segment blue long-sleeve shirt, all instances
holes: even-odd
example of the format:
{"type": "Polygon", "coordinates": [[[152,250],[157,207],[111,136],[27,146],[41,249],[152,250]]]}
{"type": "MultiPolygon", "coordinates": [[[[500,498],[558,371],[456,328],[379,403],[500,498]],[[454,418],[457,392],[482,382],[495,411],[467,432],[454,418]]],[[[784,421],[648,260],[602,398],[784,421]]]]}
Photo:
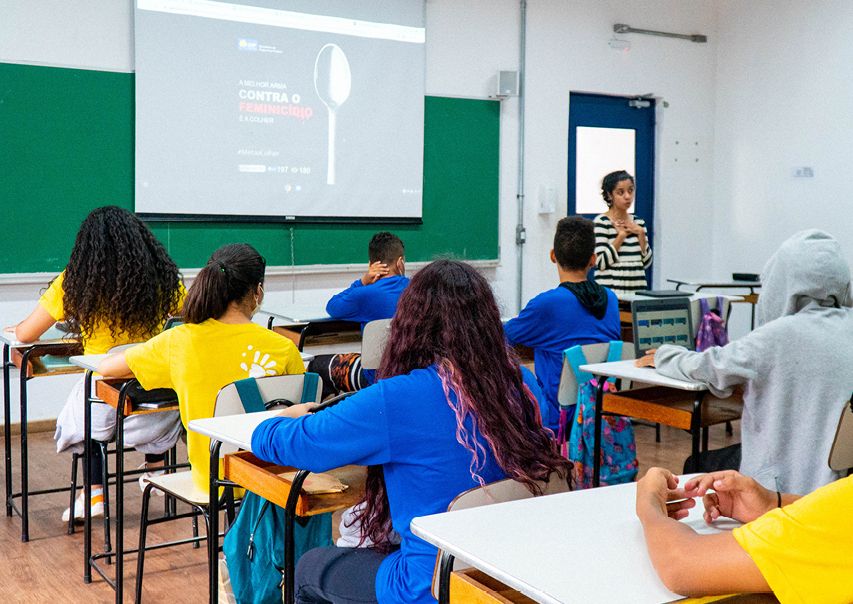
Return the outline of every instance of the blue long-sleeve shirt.
{"type": "Polygon", "coordinates": [[[368,285],[363,285],[360,279],[355,280],[348,288],[332,297],[327,304],[326,311],[334,319],[353,321],[361,323],[362,330],[369,321],[392,318],[394,316],[399,298],[403,291],[409,283],[409,278],[404,276],[389,276],[368,285]]]}
{"type": "Polygon", "coordinates": [[[575,346],[621,339],[618,300],[611,290],[607,292],[608,300],[605,316],[600,321],[580,304],[575,294],[564,287],[560,286],[532,298],[518,316],[505,324],[504,328],[509,343],[525,345],[534,349],[535,370],[548,406],[547,418],[543,412],[543,424],[556,432],[559,424],[559,406],[557,398],[562,365],[562,354],[565,349],[575,346]]]}
{"type": "MultiPolygon", "coordinates": [[[[376,578],[377,599],[381,603],[434,603],[430,590],[437,549],[414,535],[409,528],[412,518],[446,511],[451,500],[464,491],[480,485],[471,475],[472,454],[456,441],[456,418],[446,399],[435,366],[384,380],[323,411],[296,419],[278,417],[264,421],[252,434],[252,450],[259,458],[320,473],[347,464],[382,465],[394,529],[402,536],[401,548],[384,559],[376,578]]],[[[479,474],[486,483],[504,478],[505,474],[495,461],[490,446],[478,435],[478,440],[486,452],[479,474]]]]}

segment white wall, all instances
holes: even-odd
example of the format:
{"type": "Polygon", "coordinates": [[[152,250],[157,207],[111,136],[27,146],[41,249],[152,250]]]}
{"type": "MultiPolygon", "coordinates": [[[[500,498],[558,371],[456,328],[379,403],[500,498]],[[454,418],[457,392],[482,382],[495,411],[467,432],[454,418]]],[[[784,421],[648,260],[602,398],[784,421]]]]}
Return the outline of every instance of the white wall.
{"type": "Polygon", "coordinates": [[[839,239],[849,260],[853,262],[853,221],[849,220],[852,199],[847,187],[853,116],[851,109],[853,50],[849,32],[853,29],[853,5],[845,0],[824,0],[809,2],[754,0],[748,3],[726,0],[719,5],[720,34],[716,100],[716,124],[713,269],[717,276],[727,276],[733,271],[760,272],[765,261],[784,239],[798,230],[811,227],[825,229],[839,239]],[[794,178],[795,167],[813,167],[814,178],[794,178]]]}
{"type": "Polygon", "coordinates": [[[655,278],[659,285],[665,277],[701,276],[705,262],[703,257],[682,253],[686,249],[701,249],[711,244],[710,230],[694,228],[711,220],[711,199],[715,55],[717,47],[713,3],[699,0],[663,0],[635,2],[616,0],[534,0],[529,4],[527,45],[526,150],[529,238],[530,243],[526,252],[524,294],[525,300],[553,284],[556,276],[547,260],[556,221],[565,214],[567,191],[567,144],[569,95],[571,91],[624,95],[652,93],[670,103],[667,109],[659,102],[657,118],[655,278]],[[709,35],[708,44],[697,44],[682,40],[627,34],[618,35],[633,44],[628,54],[609,48],[613,23],[626,23],[638,28],[709,35]],[[561,212],[541,217],[535,213],[535,193],[540,185],[557,185],[561,212]]]}

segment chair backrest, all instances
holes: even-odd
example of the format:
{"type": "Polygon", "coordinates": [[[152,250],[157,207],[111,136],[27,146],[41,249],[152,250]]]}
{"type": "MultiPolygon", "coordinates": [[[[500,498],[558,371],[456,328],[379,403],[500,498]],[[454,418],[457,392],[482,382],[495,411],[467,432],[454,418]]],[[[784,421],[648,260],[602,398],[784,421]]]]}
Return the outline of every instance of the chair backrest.
{"type": "MultiPolygon", "coordinates": [[[[313,391],[303,394],[307,380],[304,374],[295,374],[293,375],[280,375],[257,378],[256,382],[262,399],[266,402],[276,399],[286,399],[292,402],[319,402],[321,398],[322,381],[318,379],[308,382],[314,384],[313,391]]],[[[217,395],[214,411],[214,417],[236,415],[245,413],[236,385],[232,382],[221,389],[217,395]]],[[[235,451],[237,448],[222,444],[221,455],[235,451]]]]}
{"type": "MultiPolygon", "coordinates": [[[[579,384],[569,362],[564,357],[558,391],[558,401],[561,406],[570,406],[576,404],[579,384]]],[[[605,362],[607,359],[609,348],[609,343],[584,344],[581,348],[589,364],[605,362]]],[[[635,358],[634,353],[634,347],[629,344],[622,347],[622,360],[629,360],[635,358]]],[[[623,388],[628,387],[628,384],[623,383],[623,388]]]]}
{"type": "Polygon", "coordinates": [[[836,433],[829,456],[829,465],[832,470],[838,472],[842,472],[853,468],[853,398],[843,406],[836,433]]]}
{"type": "MultiPolygon", "coordinates": [[[[713,295],[706,298],[710,309],[715,309],[720,311],[720,315],[726,323],[727,326],[731,311],[731,301],[724,296],[713,295]],[[721,298],[723,308],[720,309],[718,303],[718,297],[721,298]]],[[[693,338],[695,339],[702,317],[700,310],[700,300],[698,299],[692,299],[690,305],[692,325],[692,330],[693,338]]]]}
{"type": "Polygon", "coordinates": [[[164,324],[163,331],[165,331],[173,327],[185,324],[181,316],[176,315],[168,318],[164,324]]]}
{"type": "Polygon", "coordinates": [[[362,336],[362,347],[361,364],[364,369],[373,370],[378,369],[381,362],[383,352],[390,333],[391,319],[383,319],[369,322],[365,325],[362,336]]]}
{"type": "MultiPolygon", "coordinates": [[[[525,499],[535,497],[524,484],[512,479],[506,479],[465,491],[452,500],[447,509],[448,512],[461,510],[493,504],[525,499]]],[[[563,493],[570,490],[567,479],[560,479],[553,474],[548,483],[541,482],[540,487],[542,491],[541,496],[563,493]]],[[[433,576],[432,592],[434,597],[438,599],[439,570],[441,555],[441,551],[439,551],[433,576]]],[[[457,560],[454,564],[454,571],[469,567],[465,564],[457,560]]]]}

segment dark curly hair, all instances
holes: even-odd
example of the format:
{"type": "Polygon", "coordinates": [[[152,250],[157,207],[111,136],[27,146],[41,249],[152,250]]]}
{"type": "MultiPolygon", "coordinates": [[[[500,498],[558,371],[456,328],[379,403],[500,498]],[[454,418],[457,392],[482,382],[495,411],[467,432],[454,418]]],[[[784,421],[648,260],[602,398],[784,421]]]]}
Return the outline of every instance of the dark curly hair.
{"type": "MultiPolygon", "coordinates": [[[[538,406],[523,381],[517,359],[506,342],[497,305],[489,283],[468,264],[450,260],[437,260],[418,272],[401,295],[377,376],[381,379],[436,365],[447,400],[457,419],[456,439],[471,453],[471,476],[483,485],[483,480],[478,474],[490,454],[508,476],[525,484],[532,493],[539,494],[538,481],[548,480],[554,471],[561,479],[570,480],[568,461],[559,455],[550,431],[543,427],[538,406]],[[485,450],[475,433],[482,436],[489,449],[485,450]]],[[[361,522],[362,542],[369,538],[381,548],[390,532],[390,509],[381,465],[368,469],[364,504],[356,515],[361,522]]]]}
{"type": "Polygon", "coordinates": [[[86,336],[94,331],[95,327],[107,326],[114,339],[120,331],[134,339],[147,339],[158,331],[167,317],[178,313],[181,296],[181,277],[177,267],[161,244],[142,221],[129,211],[115,206],[107,206],[93,210],[81,224],[65,272],[62,286],[64,291],[63,303],[65,318],[71,330],[86,336]]]}
{"type": "Polygon", "coordinates": [[[603,177],[601,189],[602,196],[608,207],[612,206],[612,201],[611,196],[618,183],[624,180],[629,180],[633,185],[635,182],[634,177],[625,170],[620,170],[609,173],[603,177]]]}
{"type": "Polygon", "coordinates": [[[564,217],[558,222],[554,237],[553,248],[557,262],[563,269],[574,270],[585,269],[595,251],[595,235],[593,222],[580,216],[564,217]]]}

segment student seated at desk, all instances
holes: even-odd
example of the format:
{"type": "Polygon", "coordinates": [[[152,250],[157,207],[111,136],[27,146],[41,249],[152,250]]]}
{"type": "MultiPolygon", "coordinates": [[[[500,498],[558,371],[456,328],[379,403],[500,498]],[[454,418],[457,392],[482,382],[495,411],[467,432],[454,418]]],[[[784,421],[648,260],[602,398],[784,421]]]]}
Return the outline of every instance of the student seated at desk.
{"type": "Polygon", "coordinates": [[[642,524],[650,557],[655,568],[669,590],[693,597],[734,593],[772,591],[781,602],[853,603],[853,557],[849,554],[853,539],[853,476],[841,479],[802,497],[767,489],[754,480],[731,470],[712,473],[689,480],[680,488],[677,478],[665,469],[651,468],[637,484],[636,512],[642,524]],[[725,516],[747,524],[728,532],[702,536],[680,522],[696,504],[694,497],[703,497],[705,521],[710,524],[725,516]]]}
{"type": "Polygon", "coordinates": [[[756,310],[759,328],[723,347],[713,347],[700,353],[667,344],[636,363],[643,365],[654,365],[661,374],[678,379],[702,382],[718,397],[729,397],[736,386],[744,387],[744,405],[741,430],[742,446],[740,472],[754,478],[766,488],[797,493],[806,493],[841,477],[827,466],[827,462],[839,415],[853,388],[853,319],[850,270],[837,241],[823,231],[807,230],[794,235],[783,243],[766,264],[762,276],[762,291],[756,310]]]}
{"type": "MultiPolygon", "coordinates": [[[[263,298],[265,260],[249,244],[230,244],[218,249],[199,273],[188,291],[182,314],[184,324],[165,331],[143,344],[104,359],[98,368],[100,374],[110,377],[136,377],[144,389],[169,388],[176,391],[179,401],[181,418],[185,425],[193,419],[212,417],[218,392],[223,386],[240,379],[272,375],[304,373],[304,365],[296,346],[291,340],[252,322],[252,317],[258,309],[263,298]]],[[[190,430],[187,434],[187,447],[194,483],[206,492],[209,484],[209,439],[190,430]]]]}
{"type": "MultiPolygon", "coordinates": [[[[23,342],[34,342],[57,321],[64,321],[81,337],[85,354],[103,354],[115,346],[142,341],[161,331],[167,318],[178,313],[185,294],[178,269],[162,245],[134,214],[118,207],[108,206],[93,210],[82,223],[68,262],[63,272],[51,282],[32,314],[15,327],[16,338],[23,342]]],[[[181,431],[178,415],[172,411],[150,415],[126,418],[124,426],[125,444],[145,453],[146,466],[152,471],[163,465],[164,453],[176,443],[181,431]]],[[[84,377],[72,389],[58,418],[55,436],[57,451],[81,450],[84,437],[84,377]]],[[[116,414],[112,407],[99,404],[91,408],[92,439],[108,443],[115,432],[116,414]]],[[[88,471],[92,486],[91,509],[94,516],[103,515],[102,458],[93,454],[88,471]]],[[[75,518],[82,519],[85,513],[82,490],[75,504],[75,518]]],[[[63,521],[69,520],[70,508],[63,513],[63,521]]],[[[143,488],[144,474],[139,483],[143,488]]]]}
{"type": "Polygon", "coordinates": [[[534,348],[535,369],[547,403],[542,406],[543,423],[556,433],[559,425],[559,404],[557,399],[564,351],[572,346],[621,340],[618,300],[610,290],[587,279],[588,272],[596,263],[594,226],[591,221],[578,216],[563,218],[558,223],[550,256],[551,262],[556,264],[560,284],[555,288],[542,293],[530,300],[518,317],[507,322],[504,328],[509,344],[520,344],[534,348]]]}
{"type": "Polygon", "coordinates": [[[402,536],[400,548],[317,548],[301,556],[296,571],[296,602],[371,602],[416,604],[435,601],[430,594],[437,549],[411,534],[411,518],[445,511],[458,493],[509,476],[530,486],[557,471],[564,480],[568,478],[568,462],[559,456],[549,431],[542,427],[540,414],[504,341],[499,312],[489,284],[475,269],[461,262],[438,260],[417,273],[401,297],[376,384],[315,415],[310,413],[313,405],[296,405],[258,426],[252,437],[252,451],[260,458],[319,472],[350,464],[369,465],[365,502],[360,519],[363,537],[384,545],[392,528],[402,536]]]}
{"type": "MultiPolygon", "coordinates": [[[[353,282],[350,287],[331,298],[326,307],[326,311],[333,319],[360,322],[362,331],[370,321],[393,318],[399,297],[409,283],[409,279],[405,275],[404,244],[400,238],[389,232],[379,232],[372,237],[368,247],[369,265],[366,274],[353,282]]],[[[318,355],[310,362],[308,370],[320,374],[323,384],[323,397],[344,392],[358,391],[374,382],[374,371],[362,369],[359,352],[329,355],[318,355]]]]}

